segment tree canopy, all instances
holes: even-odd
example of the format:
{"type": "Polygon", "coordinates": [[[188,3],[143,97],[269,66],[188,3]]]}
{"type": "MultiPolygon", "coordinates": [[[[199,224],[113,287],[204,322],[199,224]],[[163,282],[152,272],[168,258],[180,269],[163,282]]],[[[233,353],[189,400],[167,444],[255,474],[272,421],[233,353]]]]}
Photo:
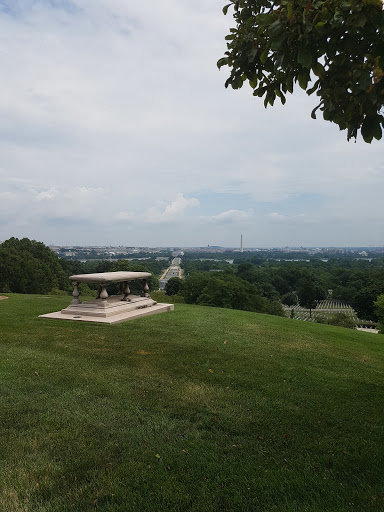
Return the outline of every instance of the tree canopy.
{"type": "Polygon", "coordinates": [[[173,277],[168,280],[165,286],[165,294],[169,296],[172,296],[178,294],[182,288],[183,284],[183,282],[180,278],[176,277],[173,277]]]}
{"type": "Polygon", "coordinates": [[[316,307],[316,303],[315,298],[316,298],[315,289],[314,283],[310,277],[304,277],[299,281],[298,292],[299,301],[301,306],[309,309],[310,313],[310,319],[312,316],[312,309],[316,307]]]}
{"type": "Polygon", "coordinates": [[[384,294],[380,294],[382,295],[378,296],[376,301],[374,302],[375,310],[376,315],[379,321],[379,328],[382,335],[384,332],[384,294]]]}
{"type": "Polygon", "coordinates": [[[316,92],[320,101],[312,112],[312,118],[316,118],[316,111],[321,110],[324,119],[337,124],[341,130],[347,130],[347,139],[356,138],[360,131],[365,142],[381,139],[384,118],[381,112],[384,102],[384,14],[382,0],[232,0],[223,10],[224,14],[233,6],[236,25],[226,37],[227,49],[225,56],[218,61],[218,67],[229,66],[231,74],[224,84],[235,89],[241,88],[244,82],[248,81],[256,97],[264,97],[264,106],[273,105],[277,96],[285,105],[287,93],[292,93],[297,82],[309,95],[316,92]]]}
{"type": "Polygon", "coordinates": [[[70,284],[57,256],[46,246],[42,243],[24,238],[20,240],[13,237],[0,244],[0,289],[4,292],[29,293],[47,293],[56,288],[64,290],[69,288],[70,284]]]}

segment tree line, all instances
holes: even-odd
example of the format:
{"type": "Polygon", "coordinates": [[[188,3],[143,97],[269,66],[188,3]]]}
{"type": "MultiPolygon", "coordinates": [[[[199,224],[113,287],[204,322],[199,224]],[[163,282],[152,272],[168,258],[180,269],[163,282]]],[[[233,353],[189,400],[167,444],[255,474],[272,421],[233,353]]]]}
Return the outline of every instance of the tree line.
{"type": "MultiPolygon", "coordinates": [[[[70,275],[89,273],[119,271],[147,271],[152,273],[149,284],[151,290],[156,290],[159,286],[158,276],[168,265],[168,261],[157,261],[156,259],[146,260],[144,264],[138,261],[121,260],[117,261],[92,261],[82,262],[78,260],[67,260],[59,258],[50,248],[40,242],[26,238],[20,239],[13,237],[0,244],[0,291],[4,293],[23,293],[30,294],[35,293],[39,294],[56,293],[69,293],[73,290],[71,283],[68,279],[70,275]]],[[[90,290],[88,286],[81,284],[83,294],[90,290]]],[[[114,293],[114,285],[110,285],[109,293],[114,293]]],[[[132,283],[132,291],[134,292],[136,286],[132,283]]]]}
{"type": "Polygon", "coordinates": [[[282,303],[291,306],[298,303],[307,308],[315,307],[317,301],[331,298],[351,305],[362,319],[377,321],[378,317],[375,307],[375,302],[380,295],[384,293],[384,258],[378,258],[372,261],[347,258],[332,258],[327,261],[315,259],[307,261],[276,261],[264,259],[250,253],[234,260],[233,265],[224,261],[182,259],[186,279],[176,285],[170,281],[165,291],[172,295],[179,286],[177,293],[184,297],[185,302],[190,303],[247,309],[263,312],[278,311],[277,305],[282,303]],[[239,288],[244,296],[241,300],[237,299],[239,288]]]}

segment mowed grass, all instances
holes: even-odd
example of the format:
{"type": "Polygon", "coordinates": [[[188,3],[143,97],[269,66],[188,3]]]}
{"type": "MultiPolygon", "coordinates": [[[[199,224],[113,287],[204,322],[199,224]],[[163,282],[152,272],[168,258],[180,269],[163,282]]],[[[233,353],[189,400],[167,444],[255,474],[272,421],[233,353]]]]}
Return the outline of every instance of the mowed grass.
{"type": "Polygon", "coordinates": [[[70,298],[12,295],[0,303],[0,379],[0,508],[1,512],[80,511],[234,511],[288,512],[384,511],[383,487],[384,419],[383,367],[384,337],[330,326],[305,323],[247,312],[176,304],[175,311],[111,326],[36,318],[40,314],[58,310],[67,305],[70,298]]]}

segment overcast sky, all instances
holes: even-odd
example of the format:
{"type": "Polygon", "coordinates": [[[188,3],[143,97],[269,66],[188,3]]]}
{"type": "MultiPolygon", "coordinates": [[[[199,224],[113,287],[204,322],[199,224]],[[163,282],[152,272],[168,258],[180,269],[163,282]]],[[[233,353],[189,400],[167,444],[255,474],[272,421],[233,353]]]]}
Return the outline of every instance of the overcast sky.
{"type": "Polygon", "coordinates": [[[239,246],[242,232],[245,247],[294,246],[355,246],[384,245],[384,165],[382,143],[346,142],[346,134],[329,122],[311,120],[310,113],[317,101],[298,90],[287,98],[287,105],[264,109],[262,100],[253,97],[249,85],[238,91],[223,88],[229,68],[217,69],[216,63],[226,50],[224,38],[233,22],[231,15],[222,15],[223,2],[216,0],[158,0],[149,3],[126,0],[0,0],[0,217],[0,240],[25,236],[48,244],[160,246],[239,246]]]}

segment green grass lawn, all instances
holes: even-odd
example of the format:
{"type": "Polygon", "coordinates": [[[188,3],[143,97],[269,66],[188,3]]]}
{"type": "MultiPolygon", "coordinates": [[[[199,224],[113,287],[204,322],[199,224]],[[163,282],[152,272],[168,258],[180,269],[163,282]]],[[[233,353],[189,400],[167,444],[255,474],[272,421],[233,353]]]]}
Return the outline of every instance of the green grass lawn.
{"type": "Polygon", "coordinates": [[[1,512],[80,511],[233,511],[292,512],[383,511],[384,396],[383,389],[384,336],[246,312],[176,304],[174,312],[144,318],[112,326],[42,319],[36,315],[61,309],[69,304],[69,298],[14,295],[0,302],[0,508],[1,512]]]}

